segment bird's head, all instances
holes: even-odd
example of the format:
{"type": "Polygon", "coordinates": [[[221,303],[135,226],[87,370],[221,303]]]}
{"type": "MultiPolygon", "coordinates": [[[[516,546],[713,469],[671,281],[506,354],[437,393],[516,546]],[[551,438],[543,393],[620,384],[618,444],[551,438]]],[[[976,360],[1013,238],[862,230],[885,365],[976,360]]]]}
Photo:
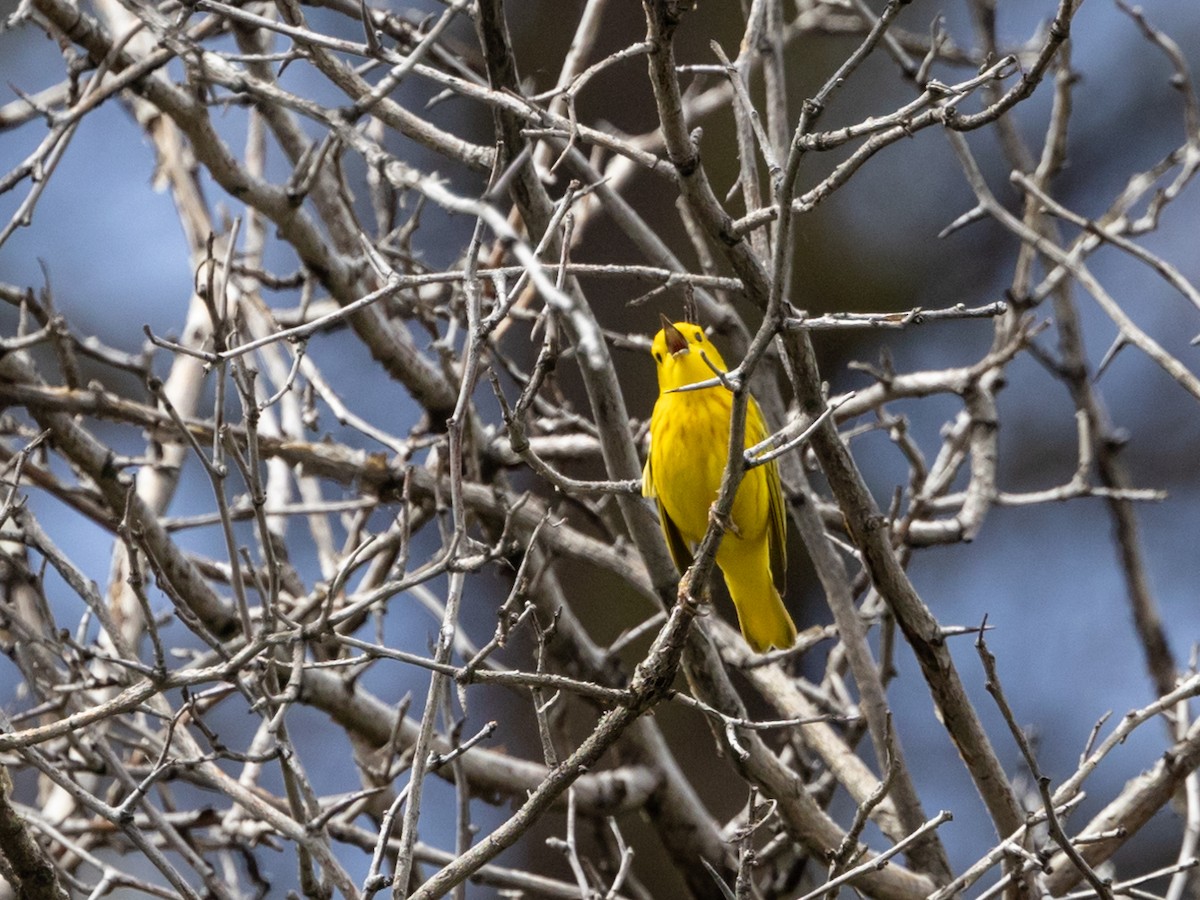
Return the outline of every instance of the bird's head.
{"type": "Polygon", "coordinates": [[[653,339],[651,351],[656,363],[660,391],[666,391],[715,378],[714,367],[723,373],[727,368],[719,352],[705,336],[702,328],[692,323],[684,322],[671,323],[665,316],[661,316],[662,328],[653,339]]]}

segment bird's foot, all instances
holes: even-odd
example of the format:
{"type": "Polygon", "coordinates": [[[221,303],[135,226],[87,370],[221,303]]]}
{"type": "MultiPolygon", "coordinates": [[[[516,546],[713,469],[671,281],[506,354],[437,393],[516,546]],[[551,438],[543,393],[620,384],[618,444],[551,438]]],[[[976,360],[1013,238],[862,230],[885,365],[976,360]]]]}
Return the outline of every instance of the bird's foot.
{"type": "Polygon", "coordinates": [[[711,596],[707,589],[698,594],[693,594],[690,590],[690,579],[684,578],[680,581],[677,593],[677,603],[691,609],[696,616],[707,616],[711,608],[711,596]]]}
{"type": "Polygon", "coordinates": [[[710,524],[715,523],[721,528],[723,532],[731,533],[736,537],[740,538],[741,534],[739,528],[729,515],[723,515],[718,512],[714,503],[709,509],[708,519],[710,524]]]}

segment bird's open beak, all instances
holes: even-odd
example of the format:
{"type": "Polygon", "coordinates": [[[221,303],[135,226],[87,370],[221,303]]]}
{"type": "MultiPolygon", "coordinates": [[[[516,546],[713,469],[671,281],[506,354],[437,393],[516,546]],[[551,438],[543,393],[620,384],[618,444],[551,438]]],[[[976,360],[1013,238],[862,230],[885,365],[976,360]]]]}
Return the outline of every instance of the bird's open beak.
{"type": "Polygon", "coordinates": [[[660,313],[660,317],[668,351],[674,356],[682,352],[687,352],[689,349],[688,341],[681,331],[674,326],[666,316],[660,313]]]}

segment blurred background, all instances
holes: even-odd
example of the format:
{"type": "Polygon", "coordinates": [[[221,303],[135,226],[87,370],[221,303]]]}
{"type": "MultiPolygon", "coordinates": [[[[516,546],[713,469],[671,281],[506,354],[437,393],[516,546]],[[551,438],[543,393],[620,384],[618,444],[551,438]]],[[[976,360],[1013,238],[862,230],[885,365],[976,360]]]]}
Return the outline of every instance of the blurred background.
{"type": "MultiPolygon", "coordinates": [[[[988,641],[1017,716],[1035,737],[1043,769],[1056,783],[1074,770],[1096,720],[1148,704],[1155,696],[1130,615],[1109,513],[1098,499],[992,510],[976,541],[916,553],[909,570],[924,599],[944,625],[991,625],[988,641]]],[[[169,195],[154,187],[154,155],[126,109],[111,100],[84,120],[26,226],[0,247],[0,283],[53,291],[54,302],[79,330],[132,353],[144,347],[143,323],[162,336],[179,332],[193,285],[187,251],[169,195]]],[[[937,234],[975,203],[943,134],[931,128],[878,154],[842,190],[796,222],[797,279],[792,304],[811,313],[981,305],[1005,298],[1018,248],[1013,237],[985,221],[938,240],[937,234]]],[[[1184,116],[1169,64],[1114,2],[1087,0],[1074,23],[1071,51],[1077,82],[1067,164],[1054,189],[1057,200],[1085,216],[1100,215],[1133,174],[1147,169],[1184,140],[1184,116]]],[[[1126,348],[1097,382],[1115,425],[1128,437],[1122,457],[1138,487],[1164,489],[1169,499],[1137,509],[1151,585],[1178,660],[1190,659],[1200,635],[1198,512],[1200,425],[1196,402],[1140,352],[1126,348]]],[[[900,735],[929,813],[954,808],[957,818],[940,830],[956,868],[974,860],[995,842],[991,825],[933,710],[919,670],[901,645],[890,694],[900,735]]],[[[1000,488],[1014,493],[1052,487],[1070,480],[1077,454],[1073,407],[1064,387],[1028,354],[1010,366],[1008,386],[1000,395],[1000,488]]],[[[871,379],[847,364],[890,356],[898,372],[973,363],[991,343],[989,322],[937,323],[899,332],[817,334],[824,374],[835,393],[867,386],[871,379]]],[[[1140,326],[1193,369],[1200,314],[1149,267],[1110,247],[1092,256],[1089,268],[1140,326]]],[[[311,347],[326,377],[358,414],[397,434],[412,428],[420,411],[388,383],[353,336],[342,332],[315,337],[311,347]]],[[[509,22],[530,92],[552,87],[578,3],[509,3],[509,22]]],[[[614,66],[579,97],[579,117],[639,135],[654,126],[654,107],[642,60],[614,66]]],[[[63,64],[55,44],[31,27],[0,34],[0,104],[59,82],[63,64]]],[[[820,125],[829,128],[889,112],[913,96],[886,55],[877,51],[832,101],[820,125]]],[[[1140,241],[1200,284],[1200,193],[1194,186],[1166,209],[1158,230],[1140,241]]],[[[1125,781],[1156,761],[1166,738],[1161,727],[1144,727],[1094,775],[1075,823],[1082,824],[1118,792],[1125,781]]],[[[48,533],[72,535],[74,559],[101,585],[109,575],[111,538],[45,495],[31,491],[30,505],[48,533]]],[[[677,52],[682,61],[712,64],[711,39],[735,55],[742,25],[738,4],[707,2],[684,20],[677,52]]],[[[798,40],[787,49],[793,104],[814,92],[857,43],[854,36],[798,40]]],[[[854,456],[883,507],[907,478],[905,464],[884,431],[856,438],[854,456]]],[[[1022,772],[1020,756],[987,694],[971,636],[952,642],[960,671],[1010,772],[1022,772]]],[[[627,288],[597,280],[589,297],[604,327],[649,336],[668,303],[630,308],[627,288]]],[[[1194,71],[1200,68],[1200,7],[1175,0],[1146,0],[1144,15],[1178,44],[1194,71]]],[[[462,254],[474,223],[430,210],[413,242],[431,266],[444,266],[462,254]]],[[[694,259],[663,185],[642,174],[626,195],[686,261],[694,259]]],[[[731,121],[724,111],[703,120],[702,154],[719,195],[738,178],[731,121]]],[[[916,0],[900,15],[899,27],[923,35],[939,14],[952,40],[974,44],[965,3],[916,0]]],[[[959,403],[947,399],[894,404],[919,446],[931,456],[959,403]]],[[[1045,26],[1052,9],[1045,1],[997,0],[998,31],[1004,43],[1023,43],[1045,26]]],[[[1175,858],[1180,820],[1168,811],[1124,851],[1143,868],[1175,858]]],[[[652,365],[641,353],[617,350],[631,416],[646,418],[654,396],[652,365]]],[[[968,136],[994,191],[1015,209],[1020,205],[992,129],[968,136]]],[[[795,544],[790,604],[801,626],[830,619],[795,544]]],[[[640,601],[598,599],[589,624],[604,641],[651,612],[640,601]]],[[[626,2],[608,8],[600,51],[609,53],[645,36],[640,11],[626,2]]],[[[1115,337],[1115,328],[1086,295],[1076,292],[1090,363],[1095,367],[1115,337]]],[[[380,665],[367,683],[390,703],[410,690],[421,696],[428,678],[417,670],[380,665]]],[[[603,220],[577,262],[638,262],[625,239],[603,220]]],[[[485,110],[451,99],[434,116],[457,133],[485,139],[492,126],[485,110]]],[[[211,489],[196,465],[188,464],[170,515],[185,516],[211,509],[211,489]]],[[[397,137],[394,152],[418,166],[434,165],[463,194],[478,195],[481,181],[397,137]]],[[[1014,113],[1020,130],[1038,153],[1052,93],[1048,84],[1014,113]]],[[[408,622],[391,621],[388,641],[399,648],[424,652],[437,621],[416,611],[408,622]]],[[[32,124],[0,134],[0,171],[8,171],[35,148],[44,128],[32,124]]],[[[322,790],[353,790],[358,780],[337,765],[340,749],[308,763],[322,790]]],[[[451,788],[430,781],[425,825],[452,828],[451,788]]],[[[732,816],[745,800],[741,791],[713,779],[705,799],[721,817],[732,816]]],[[[225,553],[219,529],[188,531],[181,542],[210,557],[225,553]]],[[[812,154],[801,171],[802,190],[815,183],[846,153],[812,154]]],[[[18,706],[16,670],[0,659],[0,705],[18,706]]],[[[380,449],[325,414],[320,427],[339,441],[380,449]]],[[[291,88],[326,93],[330,87],[309,68],[295,66],[291,88]]],[[[343,18],[313,8],[311,24],[356,39],[343,18]]],[[[420,105],[438,90],[413,77],[396,99],[420,105]]],[[[697,765],[723,770],[708,739],[689,741],[697,765]]],[[[695,717],[668,710],[660,718],[665,728],[705,732],[695,717]]],[[[97,434],[137,453],[136,434],[100,423],[97,434]]],[[[232,109],[221,121],[231,141],[245,131],[244,112],[232,109]]],[[[0,196],[0,220],[7,221],[25,195],[24,187],[0,196]]],[[[506,811],[479,804],[475,819],[486,828],[502,820],[506,811]]],[[[241,212],[210,183],[209,203],[233,216],[241,212]]],[[[506,735],[513,751],[536,755],[530,735],[506,735]]],[[[471,627],[486,638],[488,603],[479,603],[471,627]]],[[[15,333],[16,310],[3,308],[0,331],[15,333]]],[[[652,879],[653,855],[636,860],[642,877],[652,879]]],[[[952,83],[969,73],[935,68],[934,75],[952,83]]],[[[473,53],[474,37],[460,22],[457,38],[473,53]]],[[[282,181],[290,170],[275,158],[269,175],[282,181]]],[[[423,840],[442,845],[435,832],[422,830],[423,840]]],[[[1053,329],[1038,339],[1053,348],[1053,329]]]]}

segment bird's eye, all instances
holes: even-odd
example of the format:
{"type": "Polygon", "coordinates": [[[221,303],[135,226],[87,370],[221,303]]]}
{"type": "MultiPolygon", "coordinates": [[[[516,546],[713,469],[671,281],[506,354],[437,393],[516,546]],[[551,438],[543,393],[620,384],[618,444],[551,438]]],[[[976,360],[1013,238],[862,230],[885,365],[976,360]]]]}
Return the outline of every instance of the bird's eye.
{"type": "Polygon", "coordinates": [[[659,351],[654,353],[654,358],[655,358],[657,362],[661,363],[662,361],[662,355],[659,351]]]}
{"type": "Polygon", "coordinates": [[[703,332],[697,332],[695,336],[695,342],[699,343],[703,342],[704,338],[703,332]]]}

